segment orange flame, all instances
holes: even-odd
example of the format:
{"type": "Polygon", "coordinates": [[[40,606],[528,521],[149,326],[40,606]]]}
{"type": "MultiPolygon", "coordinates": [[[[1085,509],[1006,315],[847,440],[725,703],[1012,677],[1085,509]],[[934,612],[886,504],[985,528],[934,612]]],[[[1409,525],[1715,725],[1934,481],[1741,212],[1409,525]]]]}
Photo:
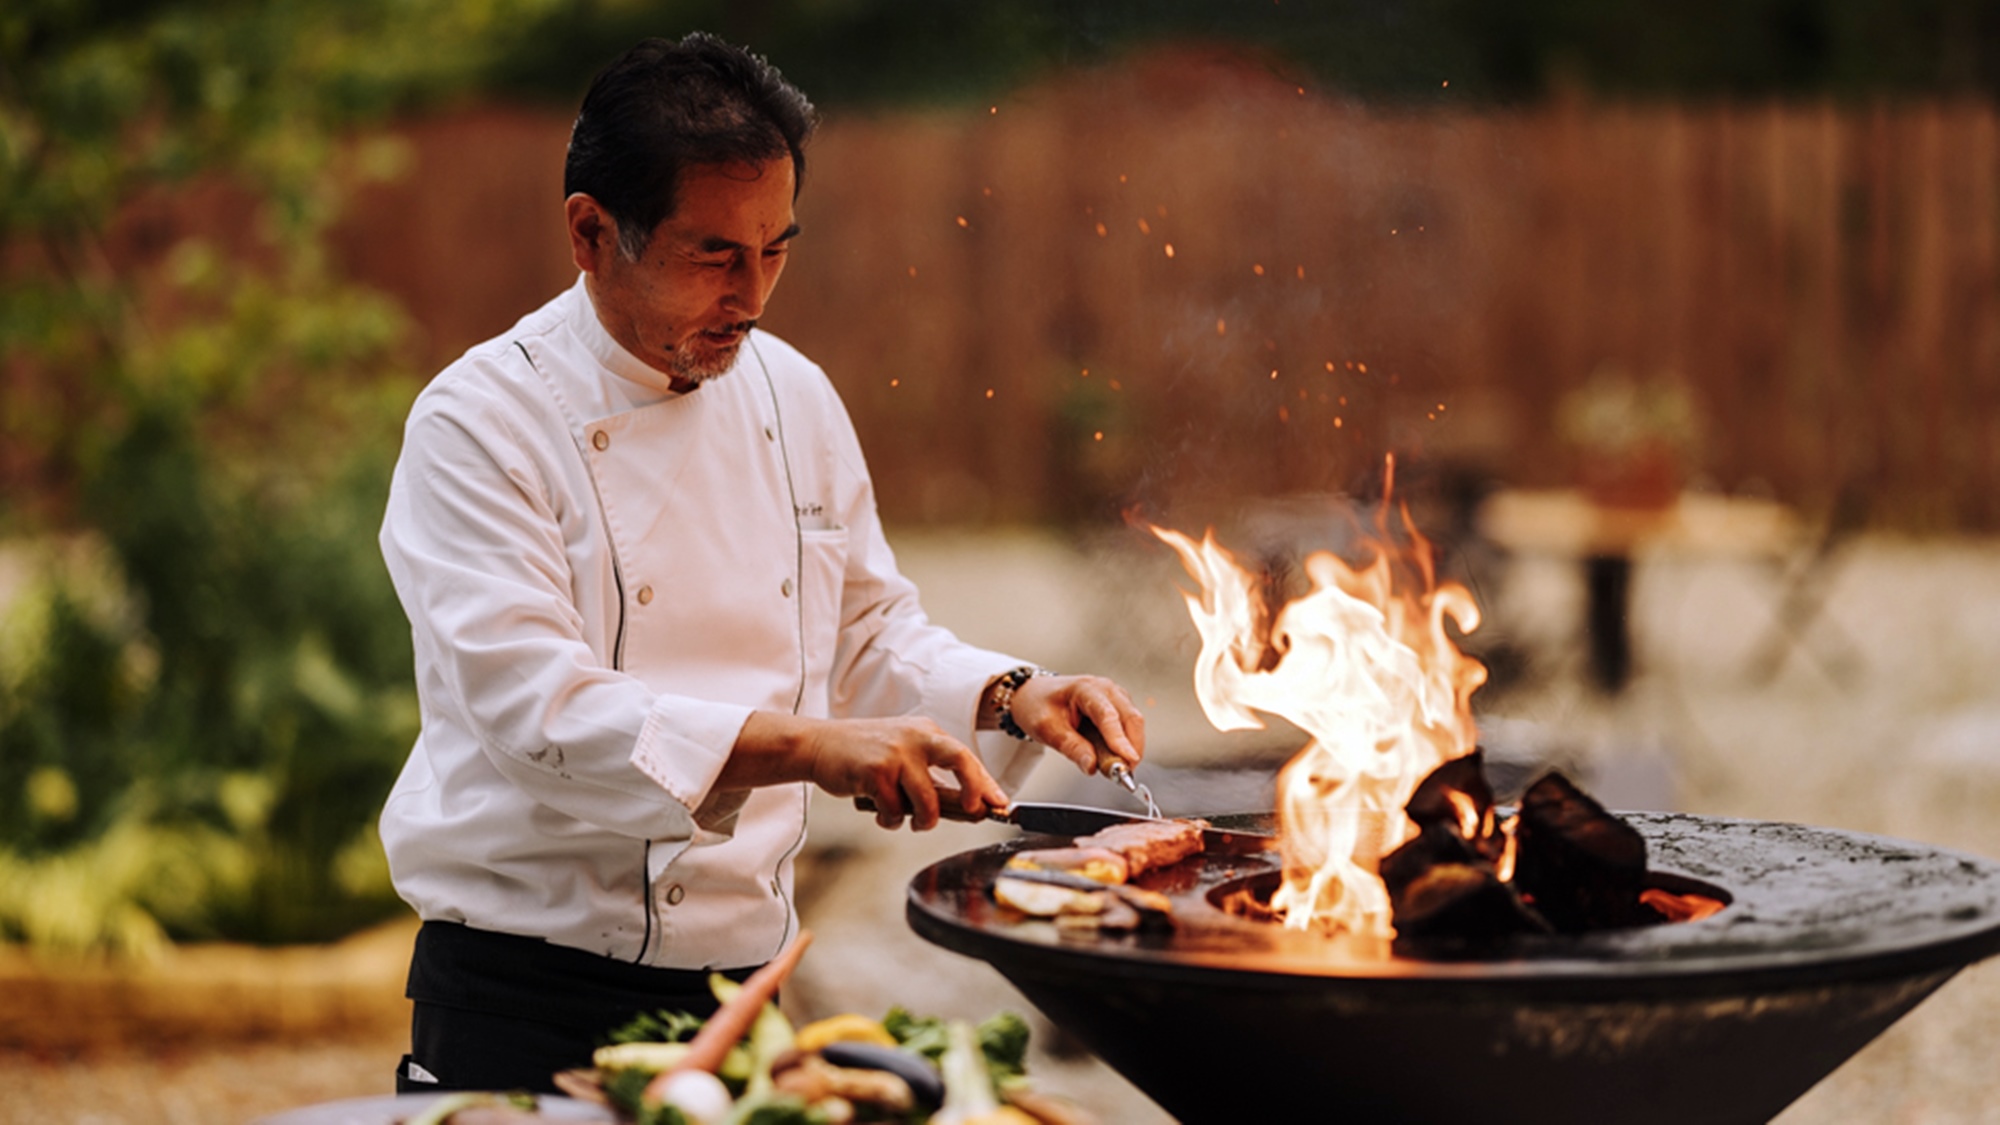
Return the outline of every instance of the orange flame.
{"type": "Polygon", "coordinates": [[[1458,816],[1461,837],[1469,840],[1478,839],[1481,835],[1483,816],[1472,796],[1460,790],[1450,790],[1445,795],[1458,816]]]}
{"type": "Polygon", "coordinates": [[[1312,739],[1279,773],[1277,791],[1284,881],[1270,903],[1290,927],[1382,939],[1393,936],[1389,896],[1376,871],[1380,858],[1415,833],[1402,810],[1418,783],[1441,763],[1472,751],[1476,742],[1469,697],[1486,679],[1485,667],[1459,651],[1446,631],[1447,618],[1465,633],[1478,627],[1479,609],[1464,586],[1435,582],[1430,546],[1401,509],[1411,548],[1396,553],[1386,524],[1395,467],[1391,459],[1382,517],[1367,565],[1355,568],[1329,552],[1315,552],[1303,561],[1312,588],[1268,619],[1255,579],[1208,533],[1199,544],[1174,531],[1151,526],[1153,533],[1174,548],[1202,590],[1185,598],[1203,643],[1195,671],[1196,693],[1209,720],[1221,731],[1263,728],[1256,711],[1284,717],[1312,739]]]}
{"type": "Polygon", "coordinates": [[[1499,826],[1504,838],[1503,852],[1495,863],[1495,877],[1501,882],[1511,882],[1515,871],[1518,853],[1518,838],[1516,832],[1520,817],[1516,814],[1505,819],[1499,826]]]}
{"type": "Polygon", "coordinates": [[[1678,894],[1657,888],[1648,888],[1640,892],[1639,901],[1659,911],[1669,922],[1698,921],[1718,913],[1727,904],[1719,900],[1698,894],[1678,894]]]}

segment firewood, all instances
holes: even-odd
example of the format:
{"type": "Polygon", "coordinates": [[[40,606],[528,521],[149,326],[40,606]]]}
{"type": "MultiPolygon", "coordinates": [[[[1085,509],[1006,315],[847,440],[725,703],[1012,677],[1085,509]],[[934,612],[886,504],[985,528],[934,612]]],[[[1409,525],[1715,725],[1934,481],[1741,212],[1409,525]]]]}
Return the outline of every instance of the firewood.
{"type": "Polygon", "coordinates": [[[1646,841],[1636,829],[1612,814],[1562,774],[1551,771],[1531,786],[1523,796],[1517,835],[1518,848],[1514,881],[1522,894],[1561,932],[1576,933],[1594,929],[1648,924],[1659,920],[1659,914],[1639,903],[1646,867],[1646,841]]]}

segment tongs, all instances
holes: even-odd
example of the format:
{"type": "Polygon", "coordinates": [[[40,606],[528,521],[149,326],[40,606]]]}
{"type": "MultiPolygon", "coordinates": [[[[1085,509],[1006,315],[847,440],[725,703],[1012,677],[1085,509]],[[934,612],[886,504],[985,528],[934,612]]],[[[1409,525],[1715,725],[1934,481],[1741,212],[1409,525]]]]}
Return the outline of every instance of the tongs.
{"type": "Polygon", "coordinates": [[[1150,818],[1163,819],[1164,815],[1150,790],[1145,784],[1138,782],[1126,762],[1100,747],[1098,759],[1098,769],[1107,777],[1143,802],[1150,818]]]}
{"type": "Polygon", "coordinates": [[[1153,819],[1164,819],[1164,815],[1149,788],[1134,777],[1131,767],[1121,758],[1111,751],[1096,726],[1087,718],[1081,721],[1078,729],[1091,743],[1095,750],[1097,770],[1144,804],[1148,816],[1153,819]]]}

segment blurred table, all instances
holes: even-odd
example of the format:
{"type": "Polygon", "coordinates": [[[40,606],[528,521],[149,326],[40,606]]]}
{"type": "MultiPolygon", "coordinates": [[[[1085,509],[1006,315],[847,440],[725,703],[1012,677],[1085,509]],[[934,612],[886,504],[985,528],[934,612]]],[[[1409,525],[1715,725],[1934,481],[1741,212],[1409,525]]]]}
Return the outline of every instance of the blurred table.
{"type": "Polygon", "coordinates": [[[1612,694],[1622,690],[1631,672],[1629,612],[1632,559],[1639,554],[1678,554],[1711,557],[1781,557],[1799,547],[1805,538],[1801,521],[1791,508],[1773,501],[1684,491],[1669,505],[1639,508],[1602,503],[1578,489],[1554,490],[1500,490],[1484,500],[1477,517],[1480,534],[1507,551],[1578,559],[1582,562],[1586,592],[1586,632],[1593,678],[1601,689],[1612,694]]]}

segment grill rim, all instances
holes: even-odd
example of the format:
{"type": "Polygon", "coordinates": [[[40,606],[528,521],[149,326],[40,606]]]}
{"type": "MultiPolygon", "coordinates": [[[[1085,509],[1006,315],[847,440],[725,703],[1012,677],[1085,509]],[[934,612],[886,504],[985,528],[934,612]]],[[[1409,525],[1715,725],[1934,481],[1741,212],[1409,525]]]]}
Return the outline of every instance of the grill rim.
{"type": "Polygon", "coordinates": [[[1224,914],[1206,901],[1211,887],[1276,861],[1200,857],[1205,876],[1198,886],[1171,894],[1185,931],[1161,937],[1063,939],[1045,924],[975,920],[961,907],[969,895],[984,895],[994,874],[1014,851],[1061,844],[1061,837],[1026,836],[947,857],[919,872],[909,883],[905,916],[914,932],[936,945],[988,962],[1005,973],[1068,978],[1082,974],[1135,985],[1149,980],[1280,993],[1301,988],[1352,994],[1358,1002],[1389,994],[1410,1002],[1641,1001],[1693,995],[1744,996],[1956,970],[2000,951],[2000,864],[1950,849],[1839,829],[1692,814],[1619,813],[1645,835],[1655,870],[1720,886],[1733,901],[1711,919],[1569,938],[1539,938],[1544,954],[1475,961],[1394,957],[1382,962],[1329,964],[1322,939],[1224,914]],[[1237,948],[1202,949],[1183,939],[1188,929],[1217,942],[1241,941],[1237,948]]]}

